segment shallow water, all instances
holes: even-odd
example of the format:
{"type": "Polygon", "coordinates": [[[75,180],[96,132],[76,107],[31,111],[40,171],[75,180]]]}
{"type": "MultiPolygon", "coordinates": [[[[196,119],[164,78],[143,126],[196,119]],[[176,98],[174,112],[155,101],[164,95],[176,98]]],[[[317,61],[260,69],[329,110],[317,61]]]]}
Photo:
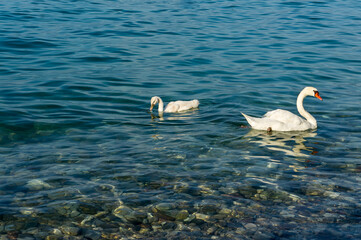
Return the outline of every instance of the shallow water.
{"type": "Polygon", "coordinates": [[[361,172],[360,53],[361,19],[357,1],[269,1],[265,2],[231,1],[81,1],[16,1],[0,3],[0,78],[0,232],[3,236],[36,239],[53,236],[78,239],[114,239],[120,237],[154,239],[357,239],[361,238],[360,212],[361,172]],[[305,107],[318,121],[318,129],[313,131],[285,133],[268,133],[249,129],[240,111],[257,117],[278,107],[296,113],[295,101],[298,93],[305,86],[315,86],[325,101],[309,98],[305,100],[305,107]],[[158,94],[164,101],[200,99],[199,109],[177,114],[165,114],[163,118],[148,111],[150,98],[158,94]]]}

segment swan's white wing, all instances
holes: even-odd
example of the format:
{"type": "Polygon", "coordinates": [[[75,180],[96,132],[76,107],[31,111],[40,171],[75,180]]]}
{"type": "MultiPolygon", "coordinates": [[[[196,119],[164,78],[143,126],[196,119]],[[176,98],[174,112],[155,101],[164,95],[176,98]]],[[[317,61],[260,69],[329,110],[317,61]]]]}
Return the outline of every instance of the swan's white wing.
{"type": "Polygon", "coordinates": [[[306,120],[288,111],[280,109],[276,109],[278,110],[269,111],[262,117],[270,120],[274,120],[282,122],[286,124],[299,125],[305,122],[306,120]]]}
{"type": "Polygon", "coordinates": [[[246,119],[253,129],[262,130],[266,130],[270,128],[274,131],[301,131],[313,128],[307,121],[296,115],[290,112],[283,110],[278,109],[267,113],[261,118],[251,117],[247,115],[242,113],[246,119]]]}
{"type": "Polygon", "coordinates": [[[199,101],[197,100],[193,100],[191,101],[180,101],[170,102],[167,106],[165,110],[165,112],[179,112],[188,110],[193,108],[197,108],[199,105],[199,101]]]}
{"type": "Polygon", "coordinates": [[[178,100],[177,102],[171,102],[166,106],[165,111],[165,112],[169,113],[176,112],[178,111],[180,107],[178,103],[177,105],[178,100]]]}
{"type": "Polygon", "coordinates": [[[285,124],[282,122],[278,121],[274,119],[266,118],[268,117],[258,118],[249,116],[243,113],[242,114],[246,119],[253,129],[262,130],[266,130],[270,127],[273,129],[271,130],[279,131],[283,131],[281,130],[285,128],[285,124]]]}

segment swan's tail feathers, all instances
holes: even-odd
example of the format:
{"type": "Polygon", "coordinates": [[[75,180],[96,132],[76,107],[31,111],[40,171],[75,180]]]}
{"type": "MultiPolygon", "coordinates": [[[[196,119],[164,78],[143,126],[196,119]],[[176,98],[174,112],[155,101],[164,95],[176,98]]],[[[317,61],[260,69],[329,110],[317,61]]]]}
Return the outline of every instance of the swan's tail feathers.
{"type": "Polygon", "coordinates": [[[197,108],[199,105],[199,100],[195,99],[191,101],[193,102],[193,108],[197,108]]]}
{"type": "Polygon", "coordinates": [[[241,114],[245,117],[247,121],[251,126],[252,127],[254,127],[256,124],[256,118],[252,117],[249,116],[241,112],[241,114]]]}

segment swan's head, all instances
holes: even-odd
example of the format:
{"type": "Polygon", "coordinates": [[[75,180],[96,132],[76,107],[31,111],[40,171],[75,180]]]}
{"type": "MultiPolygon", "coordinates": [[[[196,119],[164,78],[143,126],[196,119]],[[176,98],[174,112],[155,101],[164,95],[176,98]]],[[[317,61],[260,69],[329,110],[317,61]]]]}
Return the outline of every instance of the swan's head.
{"type": "Polygon", "coordinates": [[[309,96],[313,96],[317,98],[322,101],[323,99],[321,98],[319,93],[317,89],[313,87],[305,87],[303,91],[304,93],[305,91],[305,94],[309,96]]]}
{"type": "Polygon", "coordinates": [[[158,102],[159,104],[159,99],[161,99],[157,96],[155,96],[151,98],[151,105],[150,110],[151,112],[153,108],[158,102]]]}

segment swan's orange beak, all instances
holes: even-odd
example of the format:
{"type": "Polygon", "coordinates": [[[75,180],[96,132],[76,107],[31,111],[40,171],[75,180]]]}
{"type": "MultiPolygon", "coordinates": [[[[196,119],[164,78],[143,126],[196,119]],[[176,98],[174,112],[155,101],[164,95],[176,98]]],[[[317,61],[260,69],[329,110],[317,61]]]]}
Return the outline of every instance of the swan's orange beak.
{"type": "Polygon", "coordinates": [[[315,91],[315,92],[314,96],[320,100],[323,101],[323,100],[320,96],[318,91],[315,91]]]}

